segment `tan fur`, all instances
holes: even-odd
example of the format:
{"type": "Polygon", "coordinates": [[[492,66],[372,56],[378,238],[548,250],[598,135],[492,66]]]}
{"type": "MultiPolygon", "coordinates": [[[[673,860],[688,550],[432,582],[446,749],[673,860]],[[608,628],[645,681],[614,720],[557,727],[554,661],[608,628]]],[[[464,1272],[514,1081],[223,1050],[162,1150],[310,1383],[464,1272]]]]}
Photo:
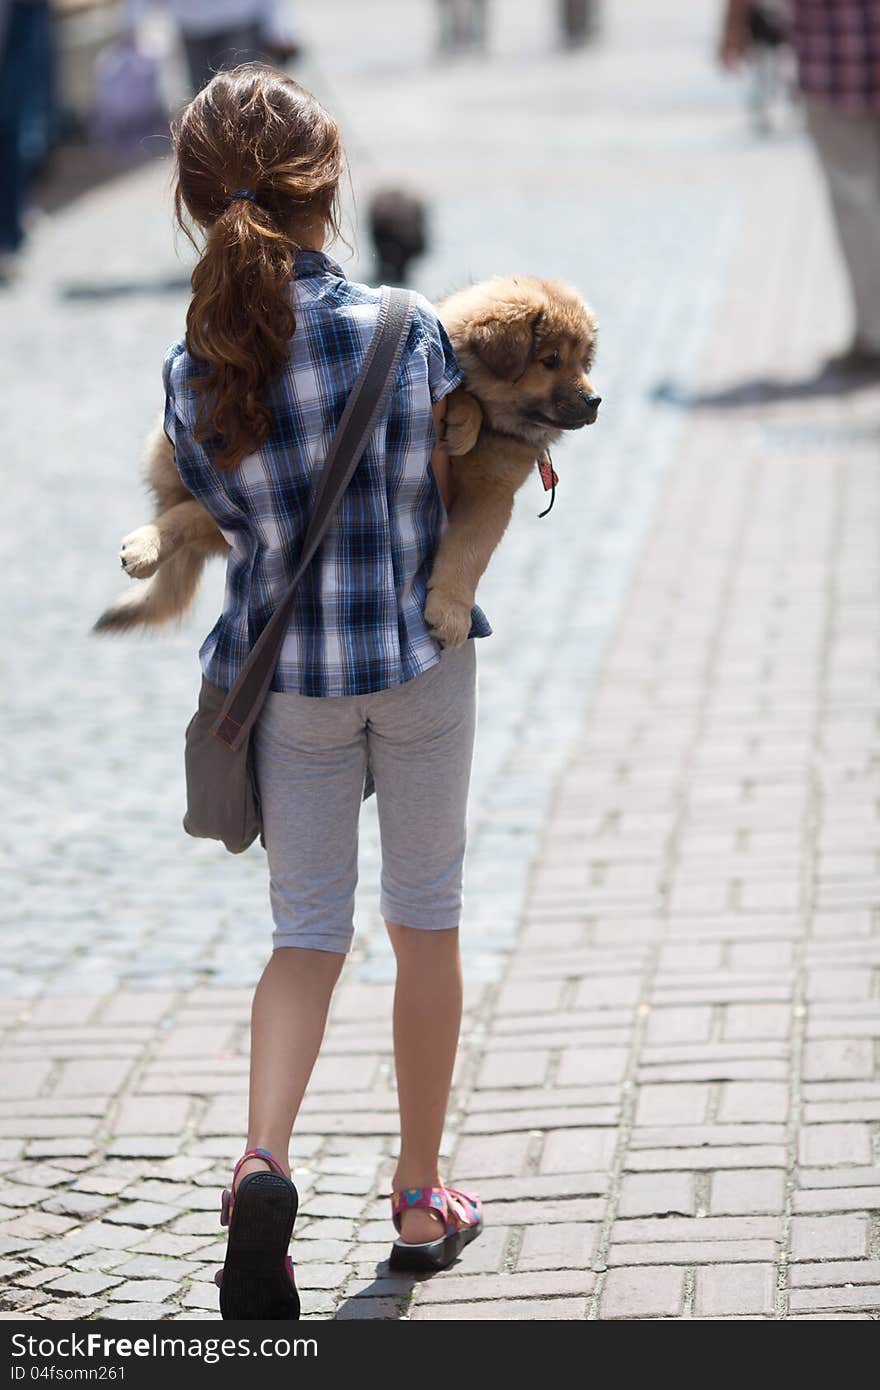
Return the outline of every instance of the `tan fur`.
{"type": "MultiPolygon", "coordinates": [[[[435,636],[446,646],[466,642],[477,586],[509,522],[515,494],[535,466],[535,459],[565,431],[593,422],[598,402],[587,376],[595,348],[595,320],[574,290],[557,282],[519,277],[500,277],[462,290],[437,307],[468,381],[448,398],[444,444],[451,457],[451,498],[448,518],[429,583],[425,617],[435,636]],[[560,364],[551,370],[543,364],[555,352],[560,364]]],[[[228,552],[228,544],[207,512],[184,488],[163,429],[158,425],[147,445],[147,480],[155,499],[154,521],[124,537],[120,556],[127,574],[148,581],[123,595],[100,616],[93,630],[103,633],[153,627],[183,616],[195,596],[205,559],[228,552]]]]}
{"type": "Polygon", "coordinates": [[[592,364],[596,334],[595,320],[574,290],[560,283],[527,277],[501,277],[463,289],[437,306],[466,377],[467,389],[479,402],[484,421],[474,448],[463,457],[451,459],[452,491],[448,522],[435,558],[425,610],[426,622],[446,647],[466,642],[477,586],[510,521],[515,494],[532,473],[537,458],[567,430],[593,421],[596,409],[585,410],[584,400],[595,395],[586,373],[592,364]],[[555,352],[560,354],[560,368],[551,372],[541,362],[555,352]]]}

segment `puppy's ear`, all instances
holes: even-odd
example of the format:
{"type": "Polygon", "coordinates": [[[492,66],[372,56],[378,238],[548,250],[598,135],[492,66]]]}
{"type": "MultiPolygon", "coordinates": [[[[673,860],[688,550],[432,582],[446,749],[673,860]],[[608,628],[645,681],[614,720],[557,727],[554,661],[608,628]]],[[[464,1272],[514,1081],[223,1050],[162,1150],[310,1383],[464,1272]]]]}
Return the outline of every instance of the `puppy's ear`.
{"type": "Polygon", "coordinates": [[[497,313],[483,321],[472,326],[468,339],[468,345],[478,358],[494,375],[509,381],[515,381],[524,373],[533,358],[537,335],[543,313],[531,304],[519,306],[500,306],[497,313]]]}

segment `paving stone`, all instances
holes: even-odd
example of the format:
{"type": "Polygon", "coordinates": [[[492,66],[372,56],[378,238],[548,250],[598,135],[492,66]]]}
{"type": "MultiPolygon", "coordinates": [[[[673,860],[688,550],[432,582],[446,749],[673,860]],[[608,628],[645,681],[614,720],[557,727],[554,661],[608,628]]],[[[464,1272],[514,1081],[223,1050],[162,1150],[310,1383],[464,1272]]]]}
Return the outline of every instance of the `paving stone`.
{"type": "MultiPolygon", "coordinates": [[[[569,1225],[530,1226],[526,1228],[517,1260],[517,1270],[532,1271],[548,1269],[567,1270],[581,1270],[589,1267],[598,1234],[598,1226],[587,1223],[573,1223],[569,1225]]],[[[474,1248],[479,1251],[485,1238],[481,1236],[474,1248]]]]}
{"type": "Polygon", "coordinates": [[[121,1281],[115,1278],[98,1273],[78,1272],[67,1272],[52,1281],[49,1287],[63,1294],[74,1295],[96,1295],[110,1289],[121,1281]]]}
{"type": "Polygon", "coordinates": [[[781,1212],[784,1204],[785,1176],[782,1171],[773,1170],[716,1171],[711,1180],[711,1200],[710,1209],[713,1215],[743,1215],[766,1212],[781,1212]]]}
{"type": "Polygon", "coordinates": [[[71,1191],[54,1195],[44,1204],[44,1210],[51,1213],[81,1217],[88,1217],[105,1213],[114,1205],[110,1198],[86,1192],[71,1191]]]}
{"type": "Polygon", "coordinates": [[[843,1260],[863,1257],[867,1254],[870,1231],[870,1223],[866,1214],[846,1214],[841,1215],[817,1216],[794,1216],[791,1225],[791,1260],[815,1261],[821,1259],[843,1260]]]}
{"type": "Polygon", "coordinates": [[[799,1137],[799,1156],[802,1164],[819,1166],[823,1165],[864,1164],[870,1161],[872,1152],[870,1127],[865,1124],[827,1124],[823,1125],[806,1125],[801,1129],[799,1137]]]}
{"type": "Polygon", "coordinates": [[[137,1250],[139,1255],[150,1255],[174,1257],[183,1257],[203,1247],[204,1241],[199,1235],[172,1234],[164,1231],[150,1235],[148,1239],[143,1239],[144,1232],[140,1232],[141,1237],[133,1248],[137,1250]]]}
{"type": "Polygon", "coordinates": [[[102,1299],[93,1297],[83,1297],[67,1299],[35,1305],[31,1310],[32,1315],[44,1319],[64,1321],[75,1321],[88,1318],[104,1306],[102,1299]]]}
{"type": "Polygon", "coordinates": [[[671,1267],[652,1268],[613,1268],[608,1271],[601,1299],[601,1314],[603,1318],[643,1318],[677,1316],[681,1310],[684,1293],[684,1271],[671,1267]]]}
{"type": "Polygon", "coordinates": [[[787,1155],[783,1146],[764,1146],[756,1145],[731,1148],[717,1145],[703,1148],[633,1149],[626,1155],[625,1168],[631,1171],[661,1171],[673,1169],[700,1170],[734,1169],[762,1167],[772,1165],[782,1168],[786,1167],[787,1155]]]}
{"type": "Polygon", "coordinates": [[[709,1087],[705,1085],[685,1084],[657,1085],[649,1084],[640,1087],[636,1113],[636,1124],[641,1125],[660,1125],[670,1123],[693,1125],[701,1124],[705,1118],[709,1097],[709,1087]]]}
{"type": "Polygon", "coordinates": [[[779,1251],[776,1242],[769,1240],[665,1241],[659,1240],[642,1244],[628,1242],[611,1246],[607,1258],[608,1265],[623,1265],[672,1264],[688,1266],[706,1264],[750,1263],[776,1260],[779,1251]]]}
{"type": "Polygon", "coordinates": [[[18,1277],[16,1283],[21,1286],[28,1288],[37,1288],[52,1281],[56,1277],[65,1273],[64,1266],[57,1266],[48,1268],[39,1269],[18,1277]]]}
{"type": "Polygon", "coordinates": [[[461,1139],[455,1150],[455,1168],[458,1173],[470,1175],[475,1178],[499,1175],[520,1173],[524,1168],[531,1140],[527,1132],[510,1134],[483,1136],[469,1136],[461,1139]]]}
{"type": "Polygon", "coordinates": [[[337,1307],[335,1314],[336,1320],[396,1320],[401,1317],[402,1307],[402,1299],[395,1297],[383,1297],[364,1297],[350,1298],[337,1307]]]}
{"type": "Polygon", "coordinates": [[[880,1310],[880,1284],[870,1285],[859,1284],[846,1287],[791,1289],[789,1296],[789,1307],[794,1312],[810,1309],[835,1310],[853,1309],[880,1310]]]}
{"type": "Polygon", "coordinates": [[[40,1291],[30,1289],[16,1288],[8,1285],[0,1289],[0,1306],[3,1310],[2,1316],[5,1318],[20,1317],[42,1303],[45,1295],[40,1291]]]}
{"type": "Polygon", "coordinates": [[[455,1304],[415,1306],[410,1316],[412,1320],[509,1320],[513,1321],[532,1320],[584,1320],[588,1303],[585,1299],[547,1298],[538,1300],[495,1300],[485,1303],[455,1304]]]}
{"type": "Polygon", "coordinates": [[[880,1210],[880,1186],[858,1186],[850,1188],[821,1189],[795,1193],[793,1200],[794,1210],[799,1213],[810,1212],[834,1212],[854,1210],[880,1210]]]}
{"type": "Polygon", "coordinates": [[[129,1320],[143,1322],[152,1322],[167,1319],[172,1315],[173,1304],[133,1302],[115,1302],[102,1312],[101,1321],[122,1321],[129,1320]]]}
{"type": "Polygon", "coordinates": [[[544,1173],[562,1173],[608,1168],[613,1157],[618,1137],[616,1129],[596,1129],[553,1130],[545,1136],[539,1170],[544,1173]]]}
{"type": "Polygon", "coordinates": [[[871,1077],[874,1073],[874,1053],[871,1039],[856,1039],[807,1041],[803,1053],[803,1079],[809,1081],[854,1077],[871,1077]]]}
{"type": "Polygon", "coordinates": [[[71,1259],[69,1264],[70,1268],[80,1271],[89,1272],[97,1271],[102,1273],[113,1272],[129,1258],[127,1252],[115,1250],[90,1250],[71,1259]]]}
{"type": "Polygon", "coordinates": [[[139,1255],[116,1266],[116,1272],[122,1277],[133,1279],[181,1280],[190,1277],[192,1272],[191,1266],[183,1260],[151,1255],[139,1255]]]}
{"type": "Polygon", "coordinates": [[[824,1262],[813,1264],[792,1264],[789,1274],[789,1282],[792,1287],[827,1287],[835,1285],[870,1284],[880,1287],[880,1261],[873,1259],[865,1260],[824,1262]]]}
{"type": "Polygon", "coordinates": [[[548,1052],[536,1050],[531,1051],[490,1053],[484,1057],[478,1076],[477,1085],[482,1088],[503,1087],[540,1086],[544,1079],[548,1063],[548,1052]]]}
{"type": "Polygon", "coordinates": [[[213,1310],[219,1306],[219,1292],[217,1286],[212,1283],[196,1283],[189,1288],[183,1296],[182,1303],[185,1308],[203,1308],[213,1310]]]}
{"type": "Polygon", "coordinates": [[[162,1158],[175,1156],[180,1146],[180,1140],[176,1137],[165,1137],[146,1134],[148,1135],[133,1135],[117,1136],[108,1143],[106,1150],[109,1157],[130,1158],[162,1158]]]}
{"type": "Polygon", "coordinates": [[[474,1276],[450,1275],[444,1282],[428,1282],[419,1289],[418,1306],[434,1303],[463,1302],[475,1303],[487,1299],[541,1298],[551,1296],[586,1296],[591,1290],[594,1276],[587,1270],[474,1276]]]}
{"type": "Polygon", "coordinates": [[[113,1134],[117,1136],[177,1135],[185,1128],[191,1105],[190,1097],[166,1096],[127,1097],[121,1102],[113,1122],[113,1134]]]}
{"type": "Polygon", "coordinates": [[[880,1186],[880,1164],[868,1167],[854,1168],[837,1167],[832,1169],[827,1168],[817,1168],[813,1169],[801,1167],[798,1174],[800,1186],[806,1189],[835,1189],[839,1188],[850,1189],[857,1187],[871,1187],[876,1191],[880,1186]]]}
{"type": "Polygon", "coordinates": [[[118,1284],[108,1292],[108,1298],[115,1302],[163,1303],[179,1291],[179,1285],[173,1281],[158,1279],[133,1279],[118,1284]]]}
{"type": "Polygon", "coordinates": [[[695,1215],[695,1197],[693,1176],[689,1173],[640,1173],[624,1175],[621,1185],[618,1211],[619,1217],[631,1217],[655,1215],[695,1215]]]}
{"type": "Polygon", "coordinates": [[[125,1202],[113,1211],[107,1213],[105,1219],[110,1222],[149,1228],[162,1225],[180,1214],[178,1207],[156,1202],[144,1201],[125,1202]]]}
{"type": "Polygon", "coordinates": [[[723,1121],[734,1122],[782,1121],[786,1118],[788,1107],[788,1089],[786,1084],[771,1082],[733,1082],[723,1085],[718,1117],[723,1121]]]}
{"type": "Polygon", "coordinates": [[[775,1301],[775,1266],[771,1264],[748,1264],[739,1263],[731,1265],[720,1264],[699,1268],[696,1277],[694,1309],[697,1315],[711,1317],[753,1315],[769,1315],[773,1313],[775,1301]]]}
{"type": "Polygon", "coordinates": [[[131,1068],[129,1060],[104,1058],[64,1062],[56,1080],[55,1089],[58,1095],[66,1097],[83,1096],[109,1096],[122,1086],[131,1068]]]}
{"type": "Polygon", "coordinates": [[[724,1217],[703,1216],[695,1218],[666,1218],[642,1220],[617,1220],[612,1230],[613,1242],[694,1241],[707,1241],[716,1242],[728,1240],[777,1239],[781,1237],[781,1218],[764,1216],[724,1217]]]}

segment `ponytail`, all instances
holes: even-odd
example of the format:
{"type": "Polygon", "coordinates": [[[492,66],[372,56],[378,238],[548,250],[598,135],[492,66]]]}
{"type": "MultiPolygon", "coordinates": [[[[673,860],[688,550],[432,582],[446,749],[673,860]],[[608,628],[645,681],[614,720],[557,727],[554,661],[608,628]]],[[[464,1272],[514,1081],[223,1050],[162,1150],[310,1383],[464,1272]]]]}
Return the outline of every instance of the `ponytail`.
{"type": "Polygon", "coordinates": [[[297,237],[338,229],[336,210],[343,155],[337,126],[313,97],[289,78],[259,64],[248,64],[217,75],[184,111],[173,131],[178,163],[175,203],[178,221],[192,241],[183,208],[205,231],[204,248],[192,275],[192,297],[187,316],[186,347],[200,369],[193,385],[202,397],[194,437],[213,442],[216,465],[231,469],[263,442],[272,426],[266,390],[284,367],[295,328],[292,283],[297,237]]]}

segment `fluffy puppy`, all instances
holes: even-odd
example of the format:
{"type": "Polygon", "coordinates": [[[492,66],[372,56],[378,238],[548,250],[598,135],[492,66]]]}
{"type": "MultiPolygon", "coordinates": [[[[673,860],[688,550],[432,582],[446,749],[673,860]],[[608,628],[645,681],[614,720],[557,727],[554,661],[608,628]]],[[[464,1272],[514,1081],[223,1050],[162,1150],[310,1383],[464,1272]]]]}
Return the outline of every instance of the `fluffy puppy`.
{"type": "MultiPolygon", "coordinates": [[[[594,422],[600,401],[587,378],[595,350],[596,320],[574,290],[557,282],[519,277],[499,277],[456,293],[437,307],[466,376],[466,384],[448,397],[445,444],[451,458],[451,498],[448,517],[428,587],[425,620],[444,647],[466,642],[477,585],[510,520],[515,492],[524,483],[537,459],[562,433],[594,422]]],[[[186,491],[174,464],[172,448],[159,424],[147,443],[146,479],[155,501],[154,520],[124,537],[119,558],[128,576],[148,581],[121,595],[98,619],[93,630],[106,633],[158,626],[183,616],[193,600],[206,558],[228,553],[228,545],[208,512],[186,491]]]]}
{"type": "Polygon", "coordinates": [[[588,377],[595,354],[597,326],[592,314],[575,290],[558,282],[516,275],[496,278],[458,292],[437,306],[465,374],[467,390],[479,403],[483,421],[474,447],[463,457],[451,459],[452,490],[448,524],[441,539],[428,587],[425,617],[434,634],[447,647],[466,642],[477,585],[509,523],[516,491],[524,484],[539,457],[565,433],[595,422],[600,401],[588,377]]]}

